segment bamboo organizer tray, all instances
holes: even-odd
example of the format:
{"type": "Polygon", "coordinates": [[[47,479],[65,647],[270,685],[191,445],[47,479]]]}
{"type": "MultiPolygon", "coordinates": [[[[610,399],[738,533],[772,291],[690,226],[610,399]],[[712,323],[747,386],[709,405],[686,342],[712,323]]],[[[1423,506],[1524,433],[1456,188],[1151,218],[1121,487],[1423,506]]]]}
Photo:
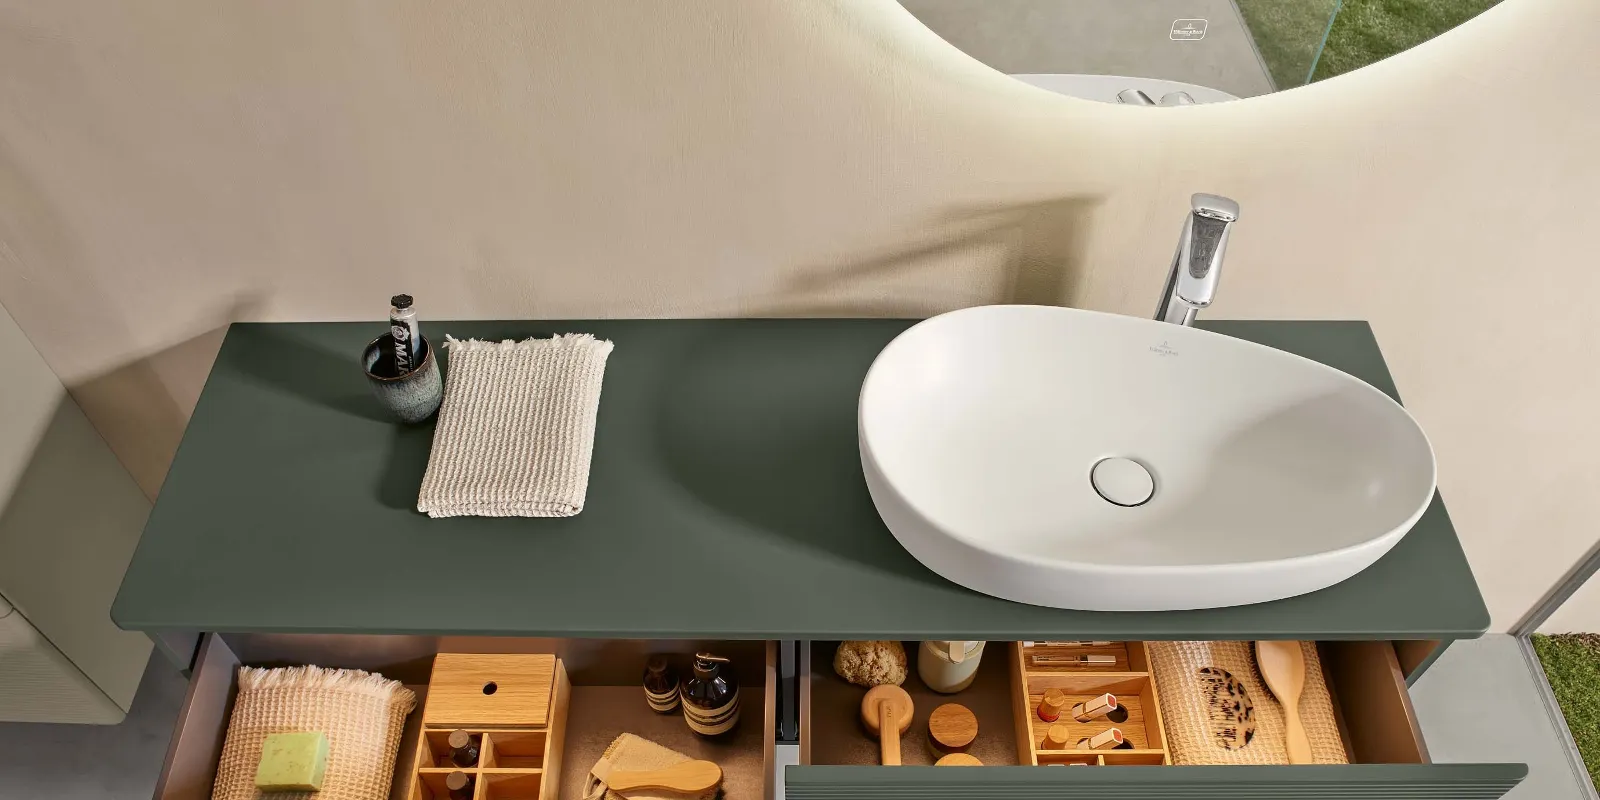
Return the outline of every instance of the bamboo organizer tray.
{"type": "Polygon", "coordinates": [[[1059,646],[1041,642],[1012,642],[1012,696],[1016,723],[1018,760],[1022,765],[1160,765],[1170,763],[1156,687],[1149,668],[1148,654],[1143,642],[1116,642],[1094,646],[1059,646]],[[1051,724],[1067,725],[1071,743],[1098,733],[1114,724],[1102,719],[1087,724],[1075,722],[1070,715],[1070,706],[1110,691],[1129,712],[1127,721],[1115,724],[1134,749],[1104,750],[1047,750],[1040,747],[1051,724]],[[1054,724],[1039,718],[1036,710],[1046,689],[1062,689],[1067,695],[1069,707],[1054,724]],[[1115,657],[1111,664],[1067,664],[1066,658],[1089,654],[1115,657]]]}
{"type": "Polygon", "coordinates": [[[550,654],[440,654],[436,655],[422,714],[423,729],[417,741],[416,768],[405,796],[410,800],[447,800],[446,776],[458,770],[474,777],[474,800],[555,800],[559,788],[560,766],[571,688],[562,661],[550,654]],[[448,737],[453,730],[463,730],[480,737],[478,764],[470,768],[456,767],[449,759],[448,737]]]}

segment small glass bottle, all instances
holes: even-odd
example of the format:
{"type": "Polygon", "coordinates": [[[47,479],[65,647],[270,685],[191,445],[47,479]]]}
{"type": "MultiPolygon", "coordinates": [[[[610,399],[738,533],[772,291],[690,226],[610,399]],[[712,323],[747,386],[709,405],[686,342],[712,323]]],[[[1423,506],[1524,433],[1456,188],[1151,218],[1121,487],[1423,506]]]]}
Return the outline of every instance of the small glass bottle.
{"type": "Polygon", "coordinates": [[[679,695],[680,686],[679,675],[665,656],[657,655],[649,657],[642,680],[648,706],[655,712],[665,714],[675,712],[679,707],[680,702],[679,695]]]}
{"type": "Polygon", "coordinates": [[[703,652],[696,654],[693,666],[693,675],[683,686],[681,694],[684,717],[690,729],[703,736],[720,736],[733,730],[737,725],[739,717],[738,686],[728,659],[703,652]]]}
{"type": "Polygon", "coordinates": [[[450,800],[473,800],[474,788],[474,781],[472,776],[467,773],[459,771],[455,771],[446,776],[445,783],[450,800]]]}
{"type": "Polygon", "coordinates": [[[450,756],[451,763],[458,767],[469,768],[476,766],[480,756],[480,737],[470,734],[464,730],[455,730],[449,736],[447,742],[451,749],[450,756]]]}

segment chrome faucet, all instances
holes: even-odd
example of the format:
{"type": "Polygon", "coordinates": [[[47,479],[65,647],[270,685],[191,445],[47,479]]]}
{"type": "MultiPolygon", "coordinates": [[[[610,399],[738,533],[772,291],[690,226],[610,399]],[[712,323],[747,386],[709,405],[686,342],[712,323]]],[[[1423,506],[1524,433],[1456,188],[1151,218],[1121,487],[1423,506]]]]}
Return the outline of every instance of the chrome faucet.
{"type": "Polygon", "coordinates": [[[1220,270],[1231,226],[1239,217],[1239,205],[1234,201],[1224,197],[1206,194],[1194,194],[1191,198],[1191,210],[1184,223],[1179,243],[1159,306],[1154,319],[1184,326],[1191,326],[1199,310],[1210,305],[1214,298],[1220,270]]]}

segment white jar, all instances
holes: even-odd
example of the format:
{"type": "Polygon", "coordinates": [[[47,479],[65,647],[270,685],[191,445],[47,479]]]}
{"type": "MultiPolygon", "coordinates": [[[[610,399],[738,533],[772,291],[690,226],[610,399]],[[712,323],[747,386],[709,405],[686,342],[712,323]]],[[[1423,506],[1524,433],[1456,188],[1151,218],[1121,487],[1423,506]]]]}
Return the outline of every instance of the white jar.
{"type": "Polygon", "coordinates": [[[927,687],[938,693],[956,693],[965,689],[974,681],[985,644],[983,641],[922,641],[919,648],[917,666],[919,676],[927,687]]]}

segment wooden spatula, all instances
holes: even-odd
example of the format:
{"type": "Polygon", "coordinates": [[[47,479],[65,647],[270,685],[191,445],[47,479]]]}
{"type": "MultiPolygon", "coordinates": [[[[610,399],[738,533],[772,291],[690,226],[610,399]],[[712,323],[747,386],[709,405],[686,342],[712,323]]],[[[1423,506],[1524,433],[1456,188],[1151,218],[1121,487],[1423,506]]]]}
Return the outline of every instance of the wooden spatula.
{"type": "Polygon", "coordinates": [[[913,699],[902,687],[891,685],[881,685],[868,690],[863,699],[861,710],[862,721],[869,733],[880,737],[881,761],[882,765],[901,765],[900,735],[909,729],[914,713],[913,699]]]}
{"type": "Polygon", "coordinates": [[[1290,764],[1314,764],[1310,745],[1297,707],[1305,685],[1306,666],[1300,641],[1256,641],[1255,650],[1259,668],[1268,688],[1283,707],[1286,729],[1286,747],[1290,764]]]}
{"type": "Polygon", "coordinates": [[[636,771],[610,770],[608,764],[597,764],[593,774],[613,791],[664,791],[682,794],[698,794],[713,788],[721,781],[722,771],[717,764],[702,759],[678,763],[666,768],[636,771]]]}

